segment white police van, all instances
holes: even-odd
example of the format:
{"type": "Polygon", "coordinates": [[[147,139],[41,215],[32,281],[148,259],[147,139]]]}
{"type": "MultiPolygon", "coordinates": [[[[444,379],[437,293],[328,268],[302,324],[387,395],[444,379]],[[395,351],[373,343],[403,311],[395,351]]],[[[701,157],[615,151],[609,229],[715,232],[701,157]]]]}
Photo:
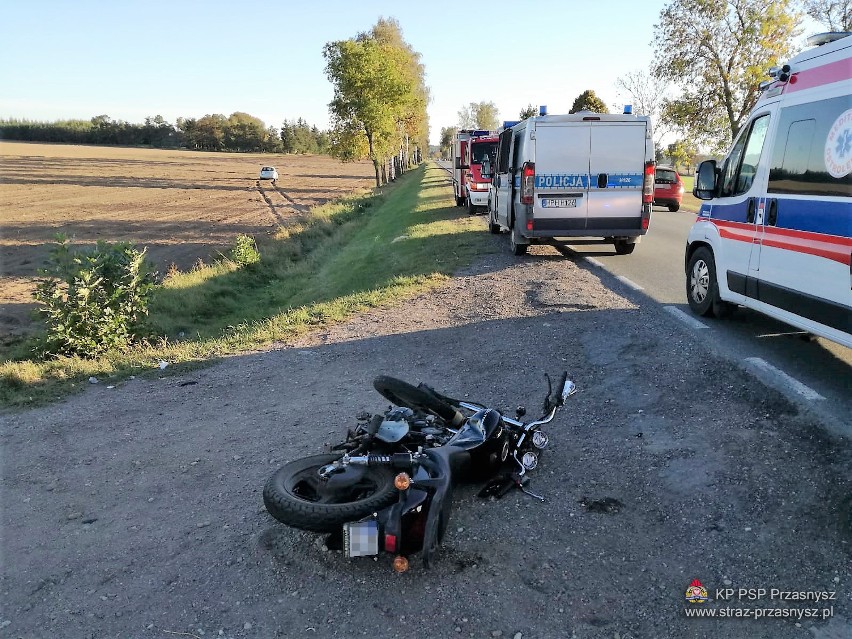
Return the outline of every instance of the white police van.
{"type": "Polygon", "coordinates": [[[540,115],[515,123],[507,123],[500,135],[488,207],[489,229],[493,234],[509,230],[511,248],[515,255],[523,255],[530,244],[554,238],[597,237],[613,243],[618,254],[632,253],[639,238],[648,232],[654,189],[654,148],[651,123],[647,116],[633,116],[625,108],[626,114],[600,114],[584,111],[567,115],[540,115]]]}
{"type": "Polygon", "coordinates": [[[690,308],[699,315],[726,316],[738,303],[801,329],[852,348],[852,273],[849,260],[852,252],[852,61],[852,34],[836,33],[813,36],[808,43],[816,46],[796,56],[785,67],[769,71],[775,81],[764,83],[762,95],[720,166],[711,160],[700,164],[693,194],[705,201],[689,234],[685,253],[686,289],[690,308]]]}

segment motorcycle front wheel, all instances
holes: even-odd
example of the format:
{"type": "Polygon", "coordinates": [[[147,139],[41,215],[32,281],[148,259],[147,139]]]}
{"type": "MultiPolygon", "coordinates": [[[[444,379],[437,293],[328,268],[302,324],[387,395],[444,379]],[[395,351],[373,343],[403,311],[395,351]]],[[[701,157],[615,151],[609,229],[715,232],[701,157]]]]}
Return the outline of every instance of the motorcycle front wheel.
{"type": "Polygon", "coordinates": [[[392,504],[399,497],[394,485],[395,472],[389,467],[375,466],[348,466],[333,471],[326,477],[321,476],[320,471],[341,458],[339,454],[322,454],[288,462],[271,476],[264,487],[263,498],[267,511],[278,521],[293,527],[316,532],[333,532],[339,530],[343,523],[359,520],[392,504]]]}

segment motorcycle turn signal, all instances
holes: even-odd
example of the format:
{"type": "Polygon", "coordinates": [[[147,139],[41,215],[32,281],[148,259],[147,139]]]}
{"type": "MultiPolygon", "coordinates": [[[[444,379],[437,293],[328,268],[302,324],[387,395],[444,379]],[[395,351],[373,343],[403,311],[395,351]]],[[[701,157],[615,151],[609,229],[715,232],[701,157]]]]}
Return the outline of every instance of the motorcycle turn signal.
{"type": "Polygon", "coordinates": [[[406,572],[409,568],[409,562],[407,558],[403,556],[399,555],[394,558],[393,563],[393,568],[397,573],[401,573],[406,572]]]}
{"type": "Polygon", "coordinates": [[[395,476],[394,485],[398,490],[403,491],[408,490],[411,485],[411,478],[406,472],[401,472],[395,476]]]}

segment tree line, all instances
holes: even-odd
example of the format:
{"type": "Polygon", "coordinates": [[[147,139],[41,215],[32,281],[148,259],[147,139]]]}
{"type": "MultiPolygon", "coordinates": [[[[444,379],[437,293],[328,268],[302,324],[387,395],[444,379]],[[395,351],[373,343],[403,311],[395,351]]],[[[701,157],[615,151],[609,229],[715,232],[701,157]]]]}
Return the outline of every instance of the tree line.
{"type": "Polygon", "coordinates": [[[265,125],[263,121],[246,113],[236,112],[228,116],[211,113],[200,118],[178,118],[175,124],[168,123],[161,115],[146,117],[143,124],[111,119],[108,115],[99,115],[87,120],[76,119],[45,122],[16,119],[0,120],[0,139],[35,142],[134,146],[149,146],[157,148],[182,148],[211,151],[329,154],[330,150],[330,133],[310,125],[301,118],[284,121],[280,130],[265,125]]]}
{"type": "MultiPolygon", "coordinates": [[[[442,157],[451,157],[453,137],[460,130],[481,130],[494,131],[498,129],[500,125],[497,107],[493,102],[484,102],[470,103],[459,110],[458,115],[458,125],[453,127],[442,127],[439,142],[439,150],[442,157]]],[[[598,113],[609,113],[605,104],[592,90],[586,90],[576,97],[569,112],[575,113],[584,109],[598,113]]],[[[518,120],[524,120],[539,114],[539,107],[529,104],[518,114],[518,120]]]]}

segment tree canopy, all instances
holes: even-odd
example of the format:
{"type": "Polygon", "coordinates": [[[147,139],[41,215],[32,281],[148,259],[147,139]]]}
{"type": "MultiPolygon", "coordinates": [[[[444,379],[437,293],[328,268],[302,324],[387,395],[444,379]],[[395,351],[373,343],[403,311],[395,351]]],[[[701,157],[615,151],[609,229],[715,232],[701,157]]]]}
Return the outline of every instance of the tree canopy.
{"type": "Polygon", "coordinates": [[[810,17],[824,25],[829,31],[848,31],[852,30],[852,0],[804,0],[804,7],[805,11],[810,17]]]}
{"type": "Polygon", "coordinates": [[[524,120],[534,116],[538,115],[539,109],[532,104],[528,104],[528,106],[521,110],[519,114],[519,119],[524,120]]]}
{"type": "Polygon", "coordinates": [[[371,31],[358,34],[355,38],[327,43],[323,52],[326,62],[326,74],[334,86],[334,97],[329,106],[332,121],[331,148],[334,155],[346,161],[368,156],[374,164],[377,187],[387,180],[385,169],[388,159],[402,154],[410,158],[408,145],[413,144],[418,149],[427,148],[428,122],[426,111],[429,95],[425,82],[425,72],[419,56],[404,40],[398,23],[394,19],[380,19],[371,31]]]}
{"type": "Polygon", "coordinates": [[[569,113],[575,113],[584,110],[588,110],[597,113],[608,113],[608,110],[604,102],[597,96],[593,90],[589,89],[580,94],[575,100],[569,113]]]}
{"type": "Polygon", "coordinates": [[[658,79],[670,81],[678,87],[678,98],[666,101],[663,108],[664,118],[690,142],[708,145],[718,151],[730,143],[759,97],[759,83],[767,78],[766,71],[770,66],[781,64],[792,55],[798,19],[791,0],[674,0],[660,13],[660,22],[655,27],[654,47],[658,53],[653,72],[658,79]]]}
{"type": "Polygon", "coordinates": [[[458,129],[466,129],[495,130],[499,127],[499,116],[497,107],[492,101],[483,101],[481,102],[472,102],[460,109],[458,113],[459,118],[458,129]]]}

